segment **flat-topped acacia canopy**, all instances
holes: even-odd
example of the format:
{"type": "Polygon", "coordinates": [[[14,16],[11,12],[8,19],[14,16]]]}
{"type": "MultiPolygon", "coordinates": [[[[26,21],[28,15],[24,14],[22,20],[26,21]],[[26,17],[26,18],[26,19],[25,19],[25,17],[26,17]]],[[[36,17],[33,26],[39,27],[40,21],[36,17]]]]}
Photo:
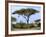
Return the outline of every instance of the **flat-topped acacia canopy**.
{"type": "Polygon", "coordinates": [[[40,12],[36,10],[31,8],[32,9],[26,8],[28,9],[21,9],[16,11],[15,10],[13,14],[20,14],[29,15],[30,14],[31,15],[35,13],[36,13],[40,12]]]}

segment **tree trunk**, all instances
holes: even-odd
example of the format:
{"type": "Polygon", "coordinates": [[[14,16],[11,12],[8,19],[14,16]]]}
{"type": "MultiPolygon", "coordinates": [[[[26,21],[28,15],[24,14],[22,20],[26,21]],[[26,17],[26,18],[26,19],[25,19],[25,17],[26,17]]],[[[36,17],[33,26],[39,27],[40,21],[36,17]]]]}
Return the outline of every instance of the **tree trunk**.
{"type": "Polygon", "coordinates": [[[27,16],[27,24],[29,24],[29,16],[27,16]]]}

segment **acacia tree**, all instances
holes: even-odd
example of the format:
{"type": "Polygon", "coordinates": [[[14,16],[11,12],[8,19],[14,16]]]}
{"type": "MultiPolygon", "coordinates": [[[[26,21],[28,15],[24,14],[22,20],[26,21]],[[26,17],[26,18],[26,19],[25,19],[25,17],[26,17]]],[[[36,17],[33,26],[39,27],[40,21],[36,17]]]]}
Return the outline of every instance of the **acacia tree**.
{"type": "Polygon", "coordinates": [[[11,16],[11,22],[16,21],[16,18],[15,18],[11,16]]]}
{"type": "Polygon", "coordinates": [[[16,18],[15,18],[11,16],[11,30],[14,30],[15,26],[12,22],[16,21],[16,18]]]}
{"type": "Polygon", "coordinates": [[[11,14],[17,14],[22,15],[26,20],[28,25],[29,22],[29,19],[31,15],[39,12],[40,11],[38,11],[34,9],[26,8],[28,9],[23,9],[17,10],[13,13],[11,14]]]}
{"type": "Polygon", "coordinates": [[[34,21],[36,22],[36,23],[39,28],[41,25],[40,21],[42,20],[39,19],[34,21]]]}

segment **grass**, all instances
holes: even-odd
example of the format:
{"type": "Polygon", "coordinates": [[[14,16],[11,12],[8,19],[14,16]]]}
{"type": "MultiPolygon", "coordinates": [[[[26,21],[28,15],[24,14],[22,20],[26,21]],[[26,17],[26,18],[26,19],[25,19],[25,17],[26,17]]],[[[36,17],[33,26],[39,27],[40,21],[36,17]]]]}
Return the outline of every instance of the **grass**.
{"type": "Polygon", "coordinates": [[[18,29],[29,29],[36,28],[40,27],[40,23],[36,26],[32,25],[34,24],[28,24],[22,23],[18,23],[16,24],[12,24],[11,30],[18,29]]]}

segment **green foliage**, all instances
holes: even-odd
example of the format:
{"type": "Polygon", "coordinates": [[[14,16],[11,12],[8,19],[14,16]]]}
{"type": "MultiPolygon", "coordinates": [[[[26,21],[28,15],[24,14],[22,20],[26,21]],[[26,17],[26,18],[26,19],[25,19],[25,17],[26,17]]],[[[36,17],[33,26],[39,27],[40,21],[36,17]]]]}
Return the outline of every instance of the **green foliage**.
{"type": "Polygon", "coordinates": [[[32,14],[40,12],[34,9],[26,8],[28,9],[23,9],[15,11],[13,14],[20,14],[21,15],[22,14],[27,15],[32,14]]]}
{"type": "Polygon", "coordinates": [[[15,26],[14,24],[11,24],[11,30],[14,30],[15,26]]]}
{"type": "Polygon", "coordinates": [[[41,23],[40,24],[39,22],[38,27],[41,27],[41,23]]]}
{"type": "Polygon", "coordinates": [[[11,21],[16,21],[16,18],[15,18],[11,16],[11,21]]]}

